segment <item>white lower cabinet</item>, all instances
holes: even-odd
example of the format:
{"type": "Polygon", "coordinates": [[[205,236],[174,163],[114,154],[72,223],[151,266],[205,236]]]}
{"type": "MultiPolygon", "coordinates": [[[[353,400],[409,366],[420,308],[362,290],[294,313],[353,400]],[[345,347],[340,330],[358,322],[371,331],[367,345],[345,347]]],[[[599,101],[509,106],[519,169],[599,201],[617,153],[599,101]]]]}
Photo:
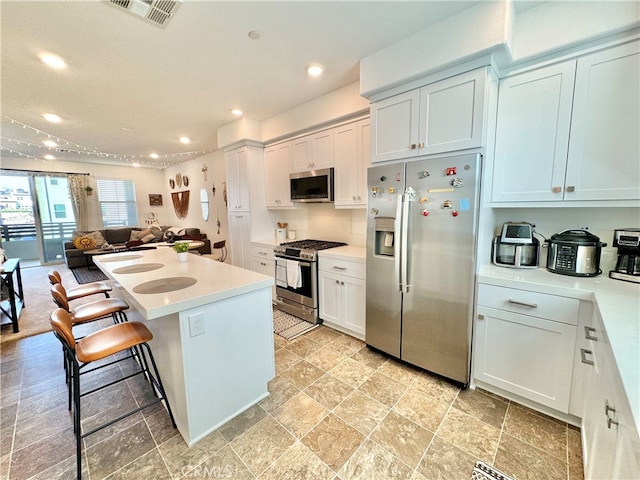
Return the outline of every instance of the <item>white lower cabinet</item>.
{"type": "Polygon", "coordinates": [[[576,333],[580,300],[509,288],[479,284],[475,340],[474,338],[474,378],[480,386],[492,386],[564,413],[568,413],[570,396],[576,333]]]}
{"type": "Polygon", "coordinates": [[[318,265],[319,301],[319,315],[325,324],[364,340],[365,328],[366,289],[365,270],[365,264],[363,263],[320,257],[318,265]]]}
{"type": "Polygon", "coordinates": [[[232,265],[247,269],[251,269],[251,243],[250,239],[251,231],[251,221],[249,213],[239,212],[229,212],[228,222],[229,220],[230,247],[229,249],[230,257],[230,261],[232,265]]]}
{"type": "Polygon", "coordinates": [[[585,375],[584,387],[585,395],[582,423],[583,454],[585,462],[585,479],[640,479],[640,442],[638,434],[612,351],[600,316],[597,309],[594,313],[593,324],[588,332],[592,344],[581,354],[589,369],[585,375]]]}
{"type": "MultiPolygon", "coordinates": [[[[256,272],[273,277],[275,283],[275,262],[273,248],[269,248],[265,246],[254,243],[252,242],[251,253],[252,270],[256,272]]],[[[272,301],[276,301],[275,284],[272,287],[272,301]]]]}

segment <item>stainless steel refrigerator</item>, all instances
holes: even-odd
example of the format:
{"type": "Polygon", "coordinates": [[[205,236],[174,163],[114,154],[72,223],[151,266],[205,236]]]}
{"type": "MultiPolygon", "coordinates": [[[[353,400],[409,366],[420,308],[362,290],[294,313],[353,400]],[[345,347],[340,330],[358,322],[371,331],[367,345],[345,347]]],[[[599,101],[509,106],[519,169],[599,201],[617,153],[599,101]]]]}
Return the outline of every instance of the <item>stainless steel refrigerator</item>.
{"type": "Polygon", "coordinates": [[[475,258],[481,160],[479,153],[369,167],[368,173],[366,324],[366,341],[367,345],[414,365],[467,385],[470,377],[470,354],[474,293],[475,258]]]}

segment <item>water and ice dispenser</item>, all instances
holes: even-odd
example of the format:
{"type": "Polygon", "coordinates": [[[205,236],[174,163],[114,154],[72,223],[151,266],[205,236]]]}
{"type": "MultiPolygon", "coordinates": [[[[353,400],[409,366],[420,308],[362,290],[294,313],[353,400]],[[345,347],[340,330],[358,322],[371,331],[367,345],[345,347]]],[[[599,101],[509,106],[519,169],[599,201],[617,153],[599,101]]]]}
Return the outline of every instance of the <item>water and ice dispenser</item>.
{"type": "Polygon", "coordinates": [[[380,255],[392,257],[394,256],[394,243],[395,239],[394,222],[395,219],[391,217],[376,217],[374,222],[375,240],[374,251],[375,255],[380,255]]]}

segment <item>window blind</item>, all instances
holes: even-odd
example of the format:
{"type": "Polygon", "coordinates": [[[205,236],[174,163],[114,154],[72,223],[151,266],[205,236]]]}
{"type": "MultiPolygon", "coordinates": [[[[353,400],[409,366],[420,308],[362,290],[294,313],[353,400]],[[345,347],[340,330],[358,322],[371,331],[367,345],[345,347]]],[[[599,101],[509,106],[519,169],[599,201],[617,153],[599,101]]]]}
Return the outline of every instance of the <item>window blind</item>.
{"type": "Polygon", "coordinates": [[[97,179],[98,194],[98,198],[101,210],[104,227],[123,226],[137,226],[138,222],[137,215],[137,209],[135,191],[135,185],[133,181],[128,180],[97,179]]]}

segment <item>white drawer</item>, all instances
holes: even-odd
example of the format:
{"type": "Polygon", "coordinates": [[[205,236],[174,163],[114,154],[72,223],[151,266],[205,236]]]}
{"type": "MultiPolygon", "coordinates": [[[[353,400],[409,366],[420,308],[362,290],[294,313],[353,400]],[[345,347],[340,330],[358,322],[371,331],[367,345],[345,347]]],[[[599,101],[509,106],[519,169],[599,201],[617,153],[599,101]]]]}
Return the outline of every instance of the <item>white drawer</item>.
{"type": "Polygon", "coordinates": [[[274,253],[273,249],[253,245],[251,249],[251,255],[254,257],[268,259],[273,259],[274,257],[274,253]]]}
{"type": "Polygon", "coordinates": [[[321,258],[319,260],[319,265],[318,267],[319,271],[330,272],[357,278],[365,280],[366,276],[366,264],[362,263],[329,258],[321,258]]]}
{"type": "Polygon", "coordinates": [[[478,305],[490,307],[497,309],[553,320],[572,325],[577,325],[580,301],[576,299],[516,289],[483,284],[479,284],[478,299],[478,305]]]}

